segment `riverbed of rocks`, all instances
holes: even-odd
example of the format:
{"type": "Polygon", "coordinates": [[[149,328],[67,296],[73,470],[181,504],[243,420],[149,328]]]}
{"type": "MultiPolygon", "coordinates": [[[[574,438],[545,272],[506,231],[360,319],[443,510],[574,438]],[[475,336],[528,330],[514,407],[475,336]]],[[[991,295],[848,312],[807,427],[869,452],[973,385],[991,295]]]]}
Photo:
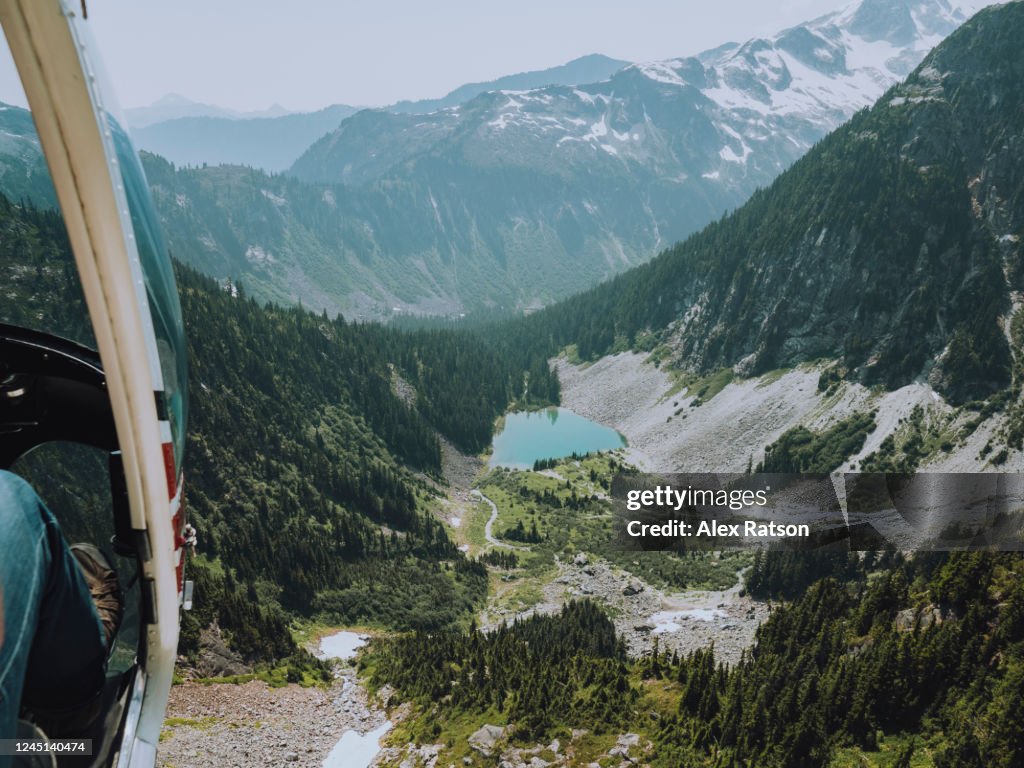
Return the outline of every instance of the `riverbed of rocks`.
{"type": "Polygon", "coordinates": [[[334,746],[349,729],[364,733],[377,728],[387,719],[385,713],[370,701],[364,689],[358,685],[354,667],[344,663],[336,669],[336,677],[329,688],[304,688],[294,684],[275,689],[258,680],[240,684],[207,684],[188,682],[173,687],[168,704],[167,719],[160,740],[157,763],[162,768],[236,768],[283,765],[299,768],[319,768],[334,746]]]}
{"type": "Polygon", "coordinates": [[[756,628],[769,616],[769,605],[740,595],[739,579],[733,588],[720,591],[693,591],[682,593],[666,593],[603,561],[592,560],[582,553],[569,562],[559,561],[557,576],[542,587],[543,600],[526,611],[519,612],[488,610],[481,616],[481,626],[486,629],[537,613],[546,614],[557,613],[569,599],[592,599],[608,607],[618,633],[624,640],[631,656],[641,656],[651,652],[656,640],[661,650],[677,651],[682,655],[715,642],[716,659],[732,664],[739,661],[742,651],[752,645],[756,628]],[[652,617],[665,612],[678,613],[669,626],[667,621],[654,621],[652,617]]]}

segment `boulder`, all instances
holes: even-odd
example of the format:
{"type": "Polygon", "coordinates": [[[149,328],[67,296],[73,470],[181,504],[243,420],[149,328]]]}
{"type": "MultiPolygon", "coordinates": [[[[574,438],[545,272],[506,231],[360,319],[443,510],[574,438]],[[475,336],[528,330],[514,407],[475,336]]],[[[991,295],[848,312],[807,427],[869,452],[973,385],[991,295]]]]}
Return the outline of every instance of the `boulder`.
{"type": "Polygon", "coordinates": [[[478,751],[485,756],[490,756],[494,749],[498,741],[502,739],[505,733],[505,729],[494,725],[486,724],[468,737],[468,742],[470,746],[478,751]]]}
{"type": "Polygon", "coordinates": [[[920,609],[909,608],[901,611],[895,616],[895,626],[897,631],[906,632],[913,631],[916,627],[923,630],[933,625],[938,625],[953,617],[952,613],[942,609],[932,604],[920,609]]]}

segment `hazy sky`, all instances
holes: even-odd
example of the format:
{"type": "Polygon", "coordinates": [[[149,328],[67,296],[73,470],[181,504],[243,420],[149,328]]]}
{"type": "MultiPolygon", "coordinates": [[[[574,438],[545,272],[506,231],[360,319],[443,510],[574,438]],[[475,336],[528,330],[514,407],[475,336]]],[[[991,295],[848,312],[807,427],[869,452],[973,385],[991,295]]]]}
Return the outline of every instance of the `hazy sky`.
{"type": "Polygon", "coordinates": [[[850,0],[501,0],[296,0],[289,2],[262,0],[88,0],[90,22],[122,107],[144,106],[171,91],[195,100],[242,110],[262,109],[276,102],[290,109],[315,109],[331,103],[382,105],[399,100],[440,96],[462,84],[559,64],[594,51],[635,62],[687,55],[729,41],[764,35],[849,4],[850,0]]]}

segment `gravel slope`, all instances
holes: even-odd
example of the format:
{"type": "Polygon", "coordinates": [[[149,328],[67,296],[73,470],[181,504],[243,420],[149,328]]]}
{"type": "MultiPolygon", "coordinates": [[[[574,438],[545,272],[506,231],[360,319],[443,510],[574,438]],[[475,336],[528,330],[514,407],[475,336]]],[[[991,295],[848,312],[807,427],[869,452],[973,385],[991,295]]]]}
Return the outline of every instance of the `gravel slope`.
{"type": "MultiPolygon", "coordinates": [[[[858,384],[846,383],[830,398],[816,391],[820,371],[808,365],[776,375],[733,382],[700,407],[690,407],[693,399],[684,392],[669,396],[674,383],[667,373],[646,362],[643,354],[629,352],[603,358],[591,365],[572,365],[563,358],[552,360],[562,383],[562,404],[578,414],[621,431],[629,442],[628,459],[648,472],[696,471],[740,472],[763,458],[764,448],[787,430],[800,424],[817,429],[857,412],[876,410],[877,428],[869,435],[861,452],[844,465],[843,470],[875,450],[919,404],[932,416],[947,417],[953,411],[927,384],[912,384],[891,392],[875,392],[858,384]]],[[[925,471],[991,472],[995,468],[978,458],[978,452],[1001,423],[998,415],[984,423],[953,453],[941,456],[921,468],[925,471]]],[[[1024,455],[1015,451],[999,471],[1024,471],[1024,455]]]]}

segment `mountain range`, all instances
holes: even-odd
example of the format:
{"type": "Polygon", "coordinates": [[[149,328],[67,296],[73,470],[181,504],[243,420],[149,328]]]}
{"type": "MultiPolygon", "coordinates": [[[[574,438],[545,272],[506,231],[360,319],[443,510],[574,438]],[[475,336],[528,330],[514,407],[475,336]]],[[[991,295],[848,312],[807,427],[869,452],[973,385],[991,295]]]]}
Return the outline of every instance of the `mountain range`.
{"type": "Polygon", "coordinates": [[[189,218],[192,235],[178,247],[183,259],[218,276],[238,276],[262,294],[367,316],[380,316],[396,308],[416,312],[458,312],[497,306],[522,309],[542,306],[639,264],[745,201],[756,188],[766,185],[823,136],[904,76],[936,43],[963,21],[964,13],[943,0],[865,0],[858,5],[762,39],[722,46],[695,57],[625,67],[599,83],[484,92],[463,104],[423,115],[364,109],[310,147],[288,171],[295,182],[216,168],[162,175],[157,196],[167,219],[189,218]],[[264,198],[260,230],[237,228],[227,202],[237,202],[241,183],[248,199],[264,198]],[[207,190],[203,199],[188,197],[197,185],[207,190]]]}
{"type": "Polygon", "coordinates": [[[138,146],[167,158],[179,165],[232,164],[257,167],[268,172],[285,171],[309,145],[336,128],[343,119],[355,113],[358,108],[337,104],[315,112],[286,114],[267,117],[239,117],[211,114],[183,116],[154,122],[131,129],[138,146]]]}
{"type": "MultiPolygon", "coordinates": [[[[178,165],[231,164],[251,166],[271,173],[285,171],[315,141],[338,127],[343,119],[360,109],[338,103],[313,112],[289,112],[277,104],[262,112],[241,112],[191,101],[175,94],[168,94],[150,106],[126,110],[126,117],[137,145],[142,149],[158,154],[178,165]]],[[[398,102],[386,109],[399,113],[426,113],[462,104],[480,93],[502,89],[534,88],[554,84],[571,85],[602,80],[630,63],[592,53],[556,67],[505,76],[492,81],[466,84],[437,99],[398,102]]]]}
{"type": "Polygon", "coordinates": [[[151,104],[146,106],[124,109],[124,118],[131,129],[140,129],[160,122],[191,117],[207,117],[237,120],[248,119],[277,118],[291,112],[277,103],[264,110],[240,111],[205,103],[197,102],[175,93],[165,95],[151,104]]]}
{"type": "Polygon", "coordinates": [[[424,114],[460,105],[485,92],[501,90],[518,90],[533,89],[554,85],[575,85],[605,80],[631,63],[598,54],[590,54],[572,60],[559,66],[504,76],[491,81],[464,84],[440,98],[409,101],[401,101],[387,107],[388,111],[400,113],[424,114]]]}

